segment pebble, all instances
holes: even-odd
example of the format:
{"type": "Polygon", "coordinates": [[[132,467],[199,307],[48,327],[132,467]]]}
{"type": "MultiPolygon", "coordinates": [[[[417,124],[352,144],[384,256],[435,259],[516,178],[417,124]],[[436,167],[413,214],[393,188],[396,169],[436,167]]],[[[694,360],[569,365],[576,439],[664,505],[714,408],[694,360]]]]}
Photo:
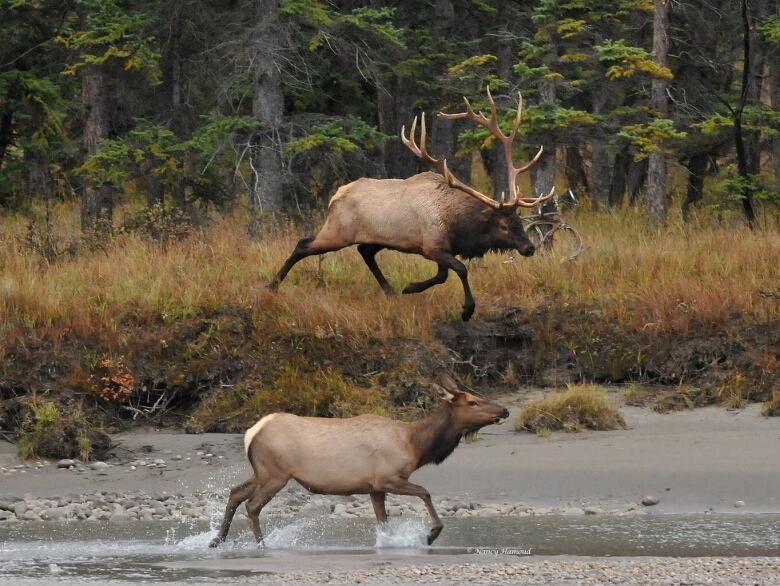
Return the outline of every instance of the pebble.
{"type": "Polygon", "coordinates": [[[97,461],[91,464],[91,468],[94,470],[100,470],[105,469],[110,467],[111,466],[107,463],[102,461],[97,461]]]}
{"type": "Polygon", "coordinates": [[[656,505],[661,501],[658,497],[650,495],[647,495],[642,498],[641,503],[642,505],[647,506],[652,506],[656,505]]]}
{"type": "Polygon", "coordinates": [[[655,586],[675,584],[688,584],[722,586],[741,586],[777,583],[778,563],[776,558],[629,558],[600,558],[596,560],[561,559],[551,563],[546,560],[533,558],[521,561],[505,561],[481,560],[467,563],[445,564],[427,563],[400,565],[404,562],[348,571],[333,569],[326,571],[295,571],[263,575],[263,582],[269,584],[440,584],[509,584],[542,585],[548,584],[587,585],[621,584],[655,586]]]}
{"type": "Polygon", "coordinates": [[[733,506],[736,508],[741,508],[745,506],[745,501],[739,500],[737,500],[734,504],[733,506]]]}
{"type": "Polygon", "coordinates": [[[76,461],[72,459],[62,459],[57,462],[57,468],[62,469],[67,469],[72,467],[76,465],[76,461]]]}

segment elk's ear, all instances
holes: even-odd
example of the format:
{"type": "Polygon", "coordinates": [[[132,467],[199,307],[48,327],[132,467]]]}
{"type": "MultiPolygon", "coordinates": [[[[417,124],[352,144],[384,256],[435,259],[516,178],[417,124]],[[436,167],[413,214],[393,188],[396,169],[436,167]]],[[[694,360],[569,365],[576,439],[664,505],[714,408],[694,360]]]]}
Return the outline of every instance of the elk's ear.
{"type": "Polygon", "coordinates": [[[455,399],[455,395],[454,395],[440,385],[436,383],[432,383],[433,388],[436,390],[439,395],[444,401],[451,402],[455,399]]]}

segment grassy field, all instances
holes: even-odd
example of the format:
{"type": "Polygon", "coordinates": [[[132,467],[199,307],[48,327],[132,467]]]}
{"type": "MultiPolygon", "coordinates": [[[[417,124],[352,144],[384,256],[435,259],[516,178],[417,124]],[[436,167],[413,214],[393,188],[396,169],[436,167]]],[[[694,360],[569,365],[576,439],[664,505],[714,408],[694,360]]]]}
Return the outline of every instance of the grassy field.
{"type": "MultiPolygon", "coordinates": [[[[201,427],[220,429],[242,425],[247,403],[274,386],[287,368],[308,376],[342,377],[347,387],[380,390],[392,405],[420,405],[420,382],[439,366],[450,367],[455,351],[461,375],[485,388],[499,384],[544,383],[543,373],[567,366],[569,379],[620,382],[634,380],[671,385],[704,385],[712,399],[732,403],[768,398],[779,382],[777,325],[780,317],[780,230],[775,226],[751,233],[735,222],[704,219],[685,225],[674,221],[664,230],[652,230],[639,212],[599,213],[579,210],[568,217],[582,234],[587,249],[575,262],[562,264],[542,254],[509,262],[501,254],[470,263],[470,277],[478,309],[469,325],[458,322],[463,292],[456,278],[421,295],[386,298],[353,248],[299,263],[276,294],[264,287],[305,231],[292,227],[274,230],[255,240],[246,237],[245,220],[239,216],[219,219],[181,239],[164,245],[136,233],[124,233],[106,241],[82,243],[76,254],[44,259],[40,235],[31,237],[23,217],[5,217],[0,230],[0,386],[5,398],[63,396],[72,402],[91,397],[107,417],[142,417],[166,411],[150,405],[160,397],[171,413],[194,414],[201,427]],[[471,342],[513,328],[524,331],[525,340],[501,347],[500,335],[485,353],[471,342]],[[239,389],[247,399],[241,403],[223,389],[239,389]],[[207,416],[196,410],[208,395],[207,416]]],[[[392,284],[400,290],[406,283],[431,276],[436,267],[421,258],[384,251],[377,259],[392,284]]],[[[76,209],[64,207],[53,214],[61,222],[51,230],[60,249],[78,238],[76,209]]],[[[299,410],[339,414],[353,410],[302,402],[299,410]]],[[[5,425],[25,418],[6,406],[5,425]]],[[[361,397],[357,402],[372,410],[387,408],[361,397]]]]}

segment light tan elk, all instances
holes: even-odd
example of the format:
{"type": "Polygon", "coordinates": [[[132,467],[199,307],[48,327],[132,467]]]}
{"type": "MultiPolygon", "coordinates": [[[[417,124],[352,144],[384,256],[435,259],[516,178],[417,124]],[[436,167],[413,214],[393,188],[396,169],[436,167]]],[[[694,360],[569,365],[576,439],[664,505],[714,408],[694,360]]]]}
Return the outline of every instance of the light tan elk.
{"type": "Polygon", "coordinates": [[[340,495],[370,494],[378,524],[386,522],[385,498],[387,493],[416,496],[422,499],[432,520],[432,526],[426,541],[431,545],[443,528],[426,488],[409,482],[410,475],[420,467],[432,463],[439,464],[451,454],[463,436],[506,418],[510,414],[504,407],[458,389],[451,380],[447,379],[443,403],[427,417],[413,422],[402,422],[375,415],[365,415],[344,419],[305,417],[284,413],[275,413],[266,416],[246,432],[244,440],[246,452],[254,472],[252,478],[232,488],[222,523],[210,546],[215,547],[225,540],[237,507],[245,500],[250,526],[257,541],[263,543],[258,517],[262,508],[293,478],[312,493],[340,495]]]}
{"type": "Polygon", "coordinates": [[[465,112],[439,115],[449,119],[467,119],[487,128],[503,147],[508,175],[508,198],[497,201],[462,182],[449,170],[445,159],[434,158],[427,152],[425,116],[421,117],[420,143],[416,142],[417,116],[413,121],[408,139],[401,129],[401,140],[415,155],[435,168],[437,173],[425,172],[403,180],[363,178],[341,187],[330,201],[327,219],[316,237],[303,238],[268,286],[275,290],[294,265],[304,258],[337,250],[356,244],[361,255],[381,287],[389,296],[395,293],[376,263],[375,256],[380,250],[387,249],[420,255],[438,264],[438,272],[433,278],[407,285],[403,293],[418,293],[446,281],[449,269],[455,271],[463,284],[465,299],[462,314],[463,321],[470,319],[475,308],[465,265],[456,256],[467,258],[481,257],[488,251],[517,250],[521,255],[532,256],[534,250],[517,213],[517,207],[533,207],[553,195],[530,199],[521,197],[516,186],[518,175],[527,170],[541,157],[542,148],[527,165],[516,167],[513,161],[513,144],[522,119],[522,97],[519,96],[517,114],[510,133],[505,135],[498,126],[496,106],[488,88],[487,95],[491,111],[490,118],[474,111],[467,98],[465,112]]]}

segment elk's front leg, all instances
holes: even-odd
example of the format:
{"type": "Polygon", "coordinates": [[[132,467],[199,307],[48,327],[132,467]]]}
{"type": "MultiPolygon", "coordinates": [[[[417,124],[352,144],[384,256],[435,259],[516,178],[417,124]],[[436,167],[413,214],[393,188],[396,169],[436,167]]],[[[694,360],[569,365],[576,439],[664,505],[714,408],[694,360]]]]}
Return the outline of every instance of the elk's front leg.
{"type": "Polygon", "coordinates": [[[404,288],[403,293],[406,294],[419,293],[424,291],[433,286],[446,282],[449,269],[446,265],[439,264],[437,274],[431,278],[423,281],[410,283],[404,288]]]}
{"type": "Polygon", "coordinates": [[[445,251],[437,250],[424,255],[429,259],[454,271],[459,277],[462,283],[464,291],[464,303],[461,317],[463,321],[468,321],[473,315],[475,308],[475,303],[470,288],[468,280],[468,272],[466,266],[454,257],[451,253],[445,251]]]}
{"type": "Polygon", "coordinates": [[[387,522],[387,514],[385,505],[386,493],[382,492],[375,492],[370,494],[373,507],[378,524],[382,524],[387,522]]]}
{"type": "Polygon", "coordinates": [[[394,494],[416,496],[422,499],[431,518],[432,524],[427,540],[428,545],[432,544],[442,531],[443,525],[433,505],[429,492],[423,487],[404,480],[399,479],[384,483],[382,488],[386,492],[394,494]]]}

